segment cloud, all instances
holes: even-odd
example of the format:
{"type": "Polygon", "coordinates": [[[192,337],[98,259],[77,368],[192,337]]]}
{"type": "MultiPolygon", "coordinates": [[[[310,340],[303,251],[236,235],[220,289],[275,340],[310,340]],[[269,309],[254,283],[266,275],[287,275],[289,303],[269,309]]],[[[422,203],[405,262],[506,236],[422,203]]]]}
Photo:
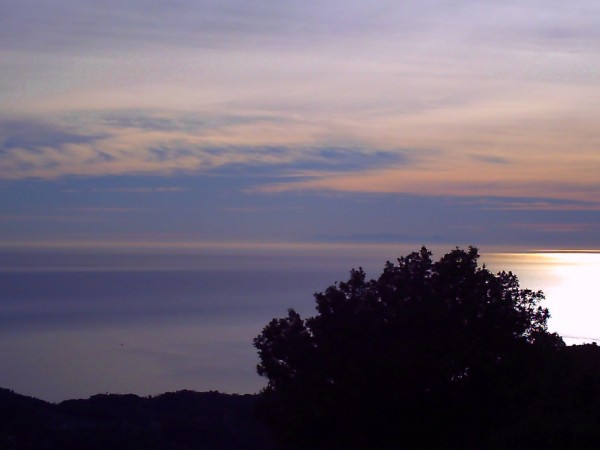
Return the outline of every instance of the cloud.
{"type": "Polygon", "coordinates": [[[567,5],[553,0],[540,3],[532,0],[523,2],[503,2],[463,0],[449,3],[432,0],[419,1],[411,0],[400,3],[333,0],[329,2],[284,0],[259,0],[252,2],[237,0],[179,0],[168,3],[152,0],[103,1],[102,6],[91,0],[82,0],[75,3],[64,0],[37,1],[33,7],[30,1],[4,0],[0,17],[0,41],[8,48],[58,49],[114,47],[116,43],[130,47],[161,44],[202,47],[246,47],[252,45],[302,44],[334,39],[345,41],[352,38],[372,39],[378,35],[408,40],[425,36],[450,36],[454,39],[471,40],[510,46],[516,43],[581,45],[599,38],[598,29],[594,20],[598,12],[597,3],[587,0],[575,0],[567,5]]]}
{"type": "Polygon", "coordinates": [[[66,118],[75,120],[83,115],[85,122],[93,121],[102,124],[108,128],[117,129],[132,129],[162,132],[173,132],[196,133],[212,129],[226,128],[238,125],[269,121],[279,121],[276,117],[265,115],[220,115],[216,114],[210,115],[181,111],[169,111],[134,109],[112,111],[108,110],[95,112],[80,112],[66,118]]]}
{"type": "MultiPolygon", "coordinates": [[[[299,177],[304,172],[337,170],[344,172],[408,164],[417,155],[414,151],[391,149],[373,149],[354,147],[298,145],[281,136],[275,136],[272,144],[264,133],[255,140],[256,128],[263,130],[267,127],[284,128],[290,124],[277,119],[272,120],[262,115],[207,117],[192,114],[150,110],[146,112],[134,111],[68,114],[57,118],[54,122],[31,119],[5,122],[0,125],[0,137],[3,144],[0,148],[0,174],[7,179],[30,178],[53,178],[71,175],[93,176],[127,174],[171,174],[176,172],[195,173],[233,174],[250,173],[265,176],[299,177]],[[242,132],[250,143],[242,146],[242,132]]],[[[136,192],[145,192],[142,186],[136,192]]],[[[159,188],[152,188],[152,192],[158,192],[159,188]]]]}
{"type": "Polygon", "coordinates": [[[61,208],[66,211],[70,211],[78,213],[93,213],[91,214],[100,213],[137,213],[149,210],[147,208],[125,207],[75,207],[71,208],[61,208]]]}
{"type": "Polygon", "coordinates": [[[510,160],[507,158],[501,156],[487,155],[478,154],[476,155],[471,155],[471,158],[476,161],[485,163],[490,164],[500,164],[498,165],[510,164],[510,160]]]}
{"type": "Polygon", "coordinates": [[[315,191],[334,191],[345,192],[413,194],[433,196],[476,197],[510,197],[514,198],[529,197],[559,199],[579,202],[578,207],[596,205],[600,183],[595,176],[580,169],[573,172],[549,163],[545,171],[534,172],[530,163],[522,166],[508,165],[499,167],[495,165],[491,167],[462,164],[462,160],[450,161],[444,157],[437,162],[401,167],[368,169],[358,172],[343,173],[330,171],[306,173],[305,179],[295,180],[285,180],[259,186],[255,190],[267,193],[315,191]],[[580,173],[579,179],[573,179],[571,173],[580,173]]]}
{"type": "Polygon", "coordinates": [[[530,230],[543,233],[560,234],[564,233],[567,234],[576,234],[593,230],[598,229],[598,225],[594,223],[546,223],[534,222],[536,223],[515,223],[507,225],[511,228],[526,230],[530,230]]]}
{"type": "Polygon", "coordinates": [[[96,222],[104,220],[96,216],[75,214],[76,215],[62,214],[4,214],[0,213],[0,223],[5,222],[39,223],[41,222],[46,223],[50,222],[69,223],[81,223],[96,222]]]}
{"type": "Polygon", "coordinates": [[[409,164],[410,159],[415,156],[415,152],[404,150],[387,151],[381,150],[369,151],[353,149],[329,148],[318,149],[313,156],[314,160],[314,165],[308,165],[307,169],[334,168],[338,171],[346,171],[361,170],[373,167],[385,167],[409,164]]]}
{"type": "Polygon", "coordinates": [[[29,149],[43,147],[57,147],[69,144],[87,144],[102,138],[102,135],[85,135],[72,130],[67,127],[46,121],[31,119],[10,119],[6,120],[0,120],[0,152],[5,152],[9,150],[26,148],[29,149]]]}
{"type": "Polygon", "coordinates": [[[421,234],[417,233],[413,234],[391,233],[364,233],[366,234],[332,235],[320,235],[311,240],[318,242],[343,243],[364,243],[368,244],[401,243],[415,243],[440,244],[455,244],[457,240],[455,236],[432,234],[421,234]]]}
{"type": "Polygon", "coordinates": [[[255,152],[259,154],[267,154],[272,156],[268,163],[264,161],[249,162],[226,165],[213,172],[222,175],[248,175],[266,180],[276,179],[293,180],[314,178],[315,174],[329,173],[333,170],[337,173],[346,173],[384,167],[406,166],[414,163],[418,158],[418,152],[403,149],[389,150],[377,150],[354,148],[313,148],[309,147],[291,148],[278,147],[274,148],[248,148],[233,149],[233,151],[240,152],[250,155],[255,152]]]}
{"type": "MultiPolygon", "coordinates": [[[[251,161],[257,162],[273,159],[272,152],[253,148],[248,151],[225,144],[216,152],[215,141],[219,144],[219,139],[214,137],[215,130],[232,130],[241,123],[259,123],[263,118],[232,119],[215,117],[210,120],[199,120],[192,122],[186,114],[182,117],[156,114],[151,112],[147,116],[127,114],[102,120],[102,116],[81,114],[74,118],[70,116],[60,117],[53,122],[34,119],[0,121],[0,175],[7,179],[35,177],[42,178],[53,178],[69,175],[108,175],[138,173],[171,173],[175,171],[185,171],[189,172],[207,170],[227,164],[251,161]]],[[[282,159],[283,153],[276,158],[282,159]]]]}
{"type": "Polygon", "coordinates": [[[555,198],[517,198],[513,197],[507,198],[493,197],[463,198],[457,199],[453,199],[452,203],[460,205],[473,206],[486,210],[527,211],[600,211],[600,202],[596,201],[585,201],[555,198]]]}
{"type": "Polygon", "coordinates": [[[187,189],[179,187],[163,186],[157,187],[144,187],[122,188],[92,188],[91,191],[94,192],[106,192],[129,193],[139,193],[143,194],[152,193],[166,193],[183,192],[187,190],[187,189]]]}
{"type": "MultiPolygon", "coordinates": [[[[346,146],[328,143],[332,135],[313,139],[301,136],[304,122],[258,114],[213,116],[164,110],[127,110],[123,111],[84,112],[56,117],[53,121],[37,119],[6,120],[0,124],[0,176],[5,179],[38,178],[48,179],[69,176],[137,175],[148,174],[168,176],[179,173],[218,176],[245,176],[256,180],[245,192],[264,193],[299,191],[382,193],[399,193],[436,196],[472,196],[514,199],[510,201],[490,201],[481,207],[492,209],[589,210],[598,209],[597,157],[585,148],[568,152],[562,150],[568,142],[554,141],[553,129],[525,152],[517,151],[522,142],[513,140],[513,134],[507,131],[505,145],[512,143],[516,147],[507,151],[493,145],[473,153],[469,140],[439,147],[393,147],[370,144],[362,145],[360,136],[349,134],[346,146]],[[296,133],[285,134],[298,126],[296,133]]],[[[130,192],[177,192],[177,187],[165,185],[161,187],[123,187],[130,192]]],[[[578,145],[589,146],[592,141],[584,138],[578,145]]],[[[408,142],[417,140],[405,135],[408,142]]]]}

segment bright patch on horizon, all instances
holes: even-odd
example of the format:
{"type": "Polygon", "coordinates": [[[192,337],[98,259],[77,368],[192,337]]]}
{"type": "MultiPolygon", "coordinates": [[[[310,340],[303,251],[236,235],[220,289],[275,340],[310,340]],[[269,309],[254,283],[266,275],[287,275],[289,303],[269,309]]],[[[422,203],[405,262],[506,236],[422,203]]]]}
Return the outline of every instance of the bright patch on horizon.
{"type": "Polygon", "coordinates": [[[597,288],[600,271],[600,253],[550,253],[541,255],[551,266],[551,276],[557,281],[545,290],[551,312],[556,319],[550,319],[550,325],[560,329],[559,334],[584,341],[591,338],[600,340],[600,331],[598,327],[598,322],[600,318],[600,294],[597,288]]]}
{"type": "Polygon", "coordinates": [[[600,295],[597,286],[600,275],[600,251],[580,251],[578,252],[551,252],[500,254],[485,255],[485,259],[490,261],[490,266],[502,270],[511,270],[520,277],[521,287],[543,290],[547,299],[542,304],[550,310],[549,328],[565,338],[566,342],[574,344],[600,340],[600,330],[597,323],[600,318],[600,295]]]}

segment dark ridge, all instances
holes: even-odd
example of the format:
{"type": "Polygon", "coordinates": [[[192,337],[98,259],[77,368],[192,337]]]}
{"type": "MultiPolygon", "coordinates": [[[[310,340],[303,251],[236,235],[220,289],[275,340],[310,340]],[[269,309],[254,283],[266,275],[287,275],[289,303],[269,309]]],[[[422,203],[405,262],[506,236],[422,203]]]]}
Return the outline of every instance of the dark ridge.
{"type": "Polygon", "coordinates": [[[36,449],[92,450],[99,449],[150,449],[262,450],[270,450],[272,446],[269,434],[265,426],[254,414],[258,395],[232,395],[215,392],[198,393],[191,391],[182,391],[151,397],[107,394],[97,395],[85,400],[69,400],[54,404],[17,394],[7,389],[0,389],[0,449],[7,450],[36,449]]]}
{"type": "MultiPolygon", "coordinates": [[[[55,404],[15,393],[10,390],[0,388],[0,450],[53,450],[140,449],[182,450],[186,449],[211,450],[271,450],[275,448],[270,434],[264,423],[255,413],[260,395],[235,395],[212,392],[199,393],[187,390],[150,397],[108,394],[95,395],[88,399],[70,400],[55,404]]],[[[576,445],[578,449],[595,449],[600,439],[600,349],[595,343],[564,347],[558,356],[547,362],[544,370],[523,386],[503,386],[506,396],[512,391],[520,401],[503,427],[495,429],[495,440],[502,442],[497,448],[557,449],[564,445],[576,445]]]]}

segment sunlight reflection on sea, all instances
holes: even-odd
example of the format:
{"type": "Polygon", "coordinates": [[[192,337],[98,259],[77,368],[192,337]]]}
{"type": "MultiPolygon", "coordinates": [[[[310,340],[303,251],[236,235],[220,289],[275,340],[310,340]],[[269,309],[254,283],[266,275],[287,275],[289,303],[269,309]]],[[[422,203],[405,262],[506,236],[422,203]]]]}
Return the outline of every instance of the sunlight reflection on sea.
{"type": "Polygon", "coordinates": [[[489,254],[482,257],[483,261],[487,263],[491,271],[510,270],[517,274],[523,287],[535,290],[542,290],[546,296],[544,304],[550,311],[549,329],[559,333],[569,345],[600,340],[600,328],[598,322],[600,315],[600,295],[597,285],[600,278],[600,252],[541,252],[534,253],[489,254]]]}

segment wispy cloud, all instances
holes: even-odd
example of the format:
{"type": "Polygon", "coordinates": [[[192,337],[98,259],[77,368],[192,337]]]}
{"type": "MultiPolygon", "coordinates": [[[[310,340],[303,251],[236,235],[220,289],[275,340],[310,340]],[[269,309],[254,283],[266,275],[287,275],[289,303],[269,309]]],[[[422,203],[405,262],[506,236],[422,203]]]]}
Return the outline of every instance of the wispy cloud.
{"type": "MultiPolygon", "coordinates": [[[[265,171],[265,173],[292,176],[303,171],[324,171],[333,169],[342,172],[408,164],[418,152],[399,149],[373,149],[354,147],[297,145],[279,137],[273,142],[256,142],[250,133],[246,135],[250,144],[242,145],[235,136],[251,125],[260,128],[270,124],[279,127],[287,125],[278,119],[271,120],[263,116],[197,118],[188,114],[148,111],[147,115],[136,111],[113,115],[82,114],[74,119],[69,116],[60,118],[53,123],[31,119],[19,121],[16,127],[10,120],[0,128],[0,136],[3,140],[0,156],[0,174],[7,179],[34,177],[53,178],[69,175],[85,175],[89,176],[150,173],[167,174],[175,172],[204,173],[218,169],[225,173],[265,171]],[[77,133],[68,131],[77,124],[77,133]],[[224,140],[223,136],[234,136],[224,140]]],[[[164,192],[178,190],[172,187],[128,188],[128,192],[164,192]]]]}
{"type": "Polygon", "coordinates": [[[89,207],[83,207],[65,208],[61,208],[65,211],[80,213],[89,213],[93,214],[100,213],[137,213],[149,210],[146,208],[124,207],[89,207]]]}
{"type": "MultiPolygon", "coordinates": [[[[474,153],[457,148],[431,147],[400,148],[362,146],[360,137],[349,138],[348,145],[318,145],[288,138],[282,131],[287,127],[295,127],[294,121],[257,115],[212,117],[170,111],[150,110],[146,112],[135,110],[118,113],[82,113],[76,118],[61,115],[55,121],[28,119],[6,121],[0,128],[0,176],[5,179],[34,178],[52,179],[70,175],[87,176],[152,174],[169,175],[180,173],[209,175],[242,175],[255,177],[257,181],[247,192],[324,191],[390,193],[429,195],[529,198],[542,199],[535,204],[518,202],[488,203],[491,209],[509,209],[584,210],[597,208],[596,194],[600,188],[597,176],[597,156],[585,150],[575,160],[570,153],[553,149],[551,158],[537,151],[503,153],[498,150],[474,153]],[[543,199],[562,199],[570,201],[545,203],[543,199]]],[[[101,188],[141,193],[181,191],[175,186],[118,186],[101,188]]],[[[546,142],[545,138],[534,145],[540,147],[546,142]]]]}
{"type": "Polygon", "coordinates": [[[460,199],[452,199],[453,204],[473,206],[486,210],[526,211],[600,211],[600,202],[594,201],[585,201],[554,198],[509,198],[489,197],[467,198],[463,197],[460,199]]]}
{"type": "Polygon", "coordinates": [[[70,48],[112,46],[115,41],[132,45],[144,42],[177,45],[201,45],[205,47],[241,46],[275,40],[309,42],[339,36],[345,40],[354,36],[371,37],[377,33],[392,34],[403,38],[450,32],[457,37],[476,39],[501,43],[505,38],[512,42],[550,43],[563,42],[571,45],[599,37],[593,18],[598,6],[593,1],[574,0],[567,9],[563,3],[552,0],[544,2],[543,13],[537,1],[504,2],[461,0],[450,5],[433,1],[408,1],[401,4],[356,1],[344,2],[337,0],[325,3],[314,1],[303,2],[262,0],[250,3],[239,0],[180,0],[168,5],[155,1],[128,0],[124,1],[105,1],[101,6],[90,0],[81,1],[75,4],[61,0],[42,2],[31,8],[25,3],[14,0],[5,0],[3,4],[2,39],[11,48],[70,48]],[[20,24],[27,24],[26,31],[15,28],[20,24]]]}
{"type": "Polygon", "coordinates": [[[0,120],[0,152],[5,153],[15,149],[33,149],[47,147],[58,147],[71,144],[88,144],[102,138],[104,136],[92,134],[91,135],[80,133],[65,126],[58,125],[49,121],[26,119],[8,119],[6,120],[0,120]]]}
{"type": "Polygon", "coordinates": [[[259,162],[273,159],[271,152],[254,150],[245,152],[235,147],[228,148],[226,141],[220,152],[215,152],[214,148],[222,143],[214,135],[217,128],[221,133],[249,121],[259,122],[264,119],[245,119],[201,121],[194,124],[183,117],[183,126],[178,119],[162,118],[150,113],[147,121],[142,117],[129,118],[125,121],[101,120],[95,121],[90,118],[75,120],[79,130],[73,133],[63,122],[71,123],[69,117],[54,122],[34,120],[6,121],[0,125],[0,175],[6,179],[30,177],[52,178],[68,175],[102,175],[132,173],[171,173],[178,170],[185,171],[205,170],[231,163],[252,161],[259,162]]]}
{"type": "Polygon", "coordinates": [[[412,234],[392,233],[365,233],[366,234],[336,235],[320,235],[313,238],[314,241],[319,242],[348,243],[364,243],[381,244],[386,243],[390,244],[407,243],[415,243],[440,244],[456,244],[456,236],[436,234],[435,235],[419,233],[412,234]]]}
{"type": "Polygon", "coordinates": [[[590,223],[538,223],[517,223],[509,224],[510,228],[527,230],[531,230],[544,233],[560,233],[573,234],[585,232],[595,229],[598,229],[598,225],[590,223]]]}
{"type": "Polygon", "coordinates": [[[181,187],[165,186],[160,186],[156,187],[126,187],[104,188],[94,188],[94,187],[87,189],[63,189],[60,191],[67,193],[79,193],[83,192],[100,193],[104,192],[113,193],[130,193],[141,194],[164,193],[170,193],[185,192],[187,189],[181,187]]]}
{"type": "Polygon", "coordinates": [[[60,214],[56,213],[36,214],[4,214],[0,213],[0,223],[7,222],[20,223],[18,222],[29,223],[53,222],[62,223],[88,223],[102,221],[102,218],[95,216],[95,217],[88,214],[84,215],[80,214],[60,214]]]}
{"type": "Polygon", "coordinates": [[[511,162],[509,158],[500,156],[480,154],[471,155],[471,157],[474,161],[490,164],[501,165],[510,164],[511,162]]]}
{"type": "Polygon", "coordinates": [[[82,111],[69,115],[65,115],[65,119],[72,121],[80,121],[84,126],[92,122],[103,125],[110,129],[130,129],[166,132],[198,133],[207,130],[225,128],[245,124],[280,121],[281,119],[273,116],[256,114],[248,115],[223,115],[213,114],[209,115],[196,112],[140,109],[119,109],[121,110],[91,111],[82,111]]]}
{"type": "MultiPolygon", "coordinates": [[[[510,166],[500,170],[497,166],[487,170],[485,166],[474,167],[467,165],[461,166],[457,161],[453,164],[434,164],[419,166],[397,167],[389,169],[369,169],[359,172],[344,173],[334,172],[319,172],[307,173],[305,179],[276,182],[256,187],[259,191],[273,193],[291,191],[328,191],[382,193],[396,193],[441,196],[466,197],[494,197],[498,196],[515,198],[528,197],[549,198],[575,201],[568,206],[573,209],[595,209],[600,182],[590,175],[574,181],[568,172],[563,171],[560,180],[546,178],[546,173],[534,177],[529,166],[520,167],[510,166]]],[[[554,203],[556,210],[561,203],[554,203]]]]}

